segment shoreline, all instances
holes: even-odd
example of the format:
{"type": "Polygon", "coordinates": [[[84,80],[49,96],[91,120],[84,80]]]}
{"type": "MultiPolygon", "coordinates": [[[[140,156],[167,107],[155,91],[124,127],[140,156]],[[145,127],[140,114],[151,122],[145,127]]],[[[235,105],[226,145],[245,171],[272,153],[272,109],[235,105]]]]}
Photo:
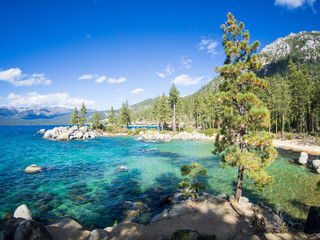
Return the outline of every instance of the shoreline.
{"type": "Polygon", "coordinates": [[[277,139],[273,141],[274,148],[275,147],[277,147],[286,150],[290,150],[300,152],[305,152],[312,155],[319,155],[320,157],[320,146],[310,145],[311,146],[305,145],[301,145],[296,139],[292,140],[285,140],[277,139]]]}

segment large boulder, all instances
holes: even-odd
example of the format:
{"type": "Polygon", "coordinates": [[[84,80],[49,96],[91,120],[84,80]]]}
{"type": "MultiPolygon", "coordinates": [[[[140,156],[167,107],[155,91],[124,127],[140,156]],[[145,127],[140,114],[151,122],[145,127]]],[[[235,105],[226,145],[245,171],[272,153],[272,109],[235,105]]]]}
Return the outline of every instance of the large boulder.
{"type": "Polygon", "coordinates": [[[312,164],[315,169],[318,169],[320,166],[320,160],[314,160],[313,159],[312,164]]]}
{"type": "Polygon", "coordinates": [[[40,172],[44,169],[42,167],[35,165],[37,164],[33,164],[31,165],[30,165],[26,168],[24,170],[25,173],[35,173],[40,172]]]}
{"type": "Polygon", "coordinates": [[[53,240],[53,239],[46,229],[39,223],[33,220],[25,220],[21,222],[20,222],[17,227],[14,233],[14,240],[53,240]]]}
{"type": "Polygon", "coordinates": [[[75,239],[80,240],[87,240],[90,233],[86,228],[80,221],[68,216],[56,220],[52,223],[50,225],[46,225],[45,227],[46,229],[54,239],[65,240],[75,239]]]}
{"type": "Polygon", "coordinates": [[[70,133],[68,132],[67,132],[60,134],[57,138],[57,140],[61,141],[65,141],[69,139],[69,137],[70,133]]]}
{"type": "Polygon", "coordinates": [[[305,223],[305,232],[309,234],[318,233],[320,233],[320,207],[313,206],[311,207],[310,207],[306,222],[305,223]]]}
{"type": "Polygon", "coordinates": [[[90,234],[88,238],[88,240],[107,240],[108,238],[109,233],[106,231],[102,229],[94,229],[90,234]]]}
{"type": "Polygon", "coordinates": [[[301,154],[299,158],[299,163],[303,165],[307,164],[308,160],[308,154],[305,152],[301,152],[301,154]]]}
{"type": "Polygon", "coordinates": [[[13,218],[22,218],[28,220],[32,219],[33,217],[33,215],[31,211],[28,207],[27,205],[23,204],[24,205],[20,205],[15,211],[13,216],[15,217],[13,218]]]}
{"type": "Polygon", "coordinates": [[[83,134],[88,131],[88,127],[87,126],[83,126],[79,128],[79,132],[80,130],[83,134]]]}
{"type": "Polygon", "coordinates": [[[81,131],[77,131],[74,136],[75,139],[81,139],[83,137],[83,133],[81,131]]]}

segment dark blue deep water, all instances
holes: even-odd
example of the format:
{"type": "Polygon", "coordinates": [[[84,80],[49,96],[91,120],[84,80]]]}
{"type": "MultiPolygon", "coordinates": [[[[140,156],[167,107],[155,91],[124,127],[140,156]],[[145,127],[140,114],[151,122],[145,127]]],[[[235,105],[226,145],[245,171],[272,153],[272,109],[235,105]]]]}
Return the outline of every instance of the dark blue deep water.
{"type": "MultiPolygon", "coordinates": [[[[50,129],[55,126],[0,126],[0,214],[7,212],[13,212],[20,204],[27,204],[32,210],[36,218],[44,220],[65,216],[72,216],[82,221],[91,228],[111,226],[116,221],[122,221],[128,216],[124,201],[138,202],[139,212],[132,217],[140,223],[145,223],[155,214],[161,210],[158,201],[160,196],[177,190],[177,184],[181,181],[180,168],[183,164],[197,162],[209,169],[207,178],[203,179],[207,186],[207,192],[215,194],[234,194],[237,170],[230,168],[222,169],[218,157],[212,156],[213,142],[174,141],[170,143],[147,143],[134,141],[134,137],[104,137],[83,141],[72,141],[64,142],[44,140],[41,135],[36,133],[40,128],[50,129]],[[44,171],[34,174],[27,174],[22,171],[30,164],[35,164],[44,167],[44,171]],[[123,165],[129,170],[119,172],[115,170],[123,165]]],[[[262,202],[276,210],[282,210],[288,218],[305,219],[310,206],[320,205],[320,195],[317,186],[320,176],[314,173],[310,166],[300,166],[291,162],[298,159],[300,153],[279,150],[279,156],[267,171],[275,178],[274,184],[266,187],[264,192],[258,192],[249,180],[245,178],[243,194],[253,202],[262,202]]],[[[316,158],[310,155],[311,160],[316,158]]]]}

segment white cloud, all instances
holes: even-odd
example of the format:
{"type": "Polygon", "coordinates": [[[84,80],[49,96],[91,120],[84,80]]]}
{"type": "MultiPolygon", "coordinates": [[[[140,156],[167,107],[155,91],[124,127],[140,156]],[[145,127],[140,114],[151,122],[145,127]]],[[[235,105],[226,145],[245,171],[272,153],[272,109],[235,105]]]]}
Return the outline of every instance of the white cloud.
{"type": "Polygon", "coordinates": [[[49,85],[51,82],[51,80],[45,78],[44,74],[43,73],[37,74],[36,73],[29,75],[31,74],[22,74],[22,71],[18,68],[11,68],[11,69],[0,71],[0,80],[8,82],[15,86],[19,87],[20,86],[28,86],[45,85],[49,85]]]}
{"type": "Polygon", "coordinates": [[[306,3],[312,8],[315,13],[315,10],[313,6],[316,0],[275,0],[275,5],[278,5],[286,7],[290,9],[292,9],[297,8],[302,6],[306,3]]]}
{"type": "Polygon", "coordinates": [[[165,74],[160,72],[156,72],[157,75],[161,78],[166,78],[165,74]]]}
{"type": "Polygon", "coordinates": [[[121,83],[126,81],[128,80],[124,77],[121,77],[117,79],[115,78],[108,78],[107,82],[110,83],[121,83]]]}
{"type": "Polygon", "coordinates": [[[102,76],[100,77],[99,77],[94,81],[98,83],[102,83],[108,78],[106,76],[102,76]]]}
{"type": "Polygon", "coordinates": [[[133,90],[129,93],[134,94],[138,94],[144,92],[144,89],[140,88],[138,88],[133,90]]]}
{"type": "Polygon", "coordinates": [[[113,78],[108,78],[107,80],[107,77],[103,75],[104,76],[101,76],[97,74],[84,74],[77,79],[80,80],[90,80],[95,79],[95,82],[100,83],[102,83],[106,81],[109,83],[121,83],[126,81],[127,79],[123,77],[117,78],[119,79],[113,78]]]}
{"type": "Polygon", "coordinates": [[[96,75],[90,74],[86,74],[81,76],[77,79],[80,80],[89,80],[94,78],[98,78],[100,76],[96,75]]]}
{"type": "Polygon", "coordinates": [[[163,71],[164,72],[156,72],[157,75],[162,78],[165,78],[170,75],[175,71],[174,67],[169,64],[167,64],[163,71]]]}
{"type": "Polygon", "coordinates": [[[187,69],[191,68],[192,59],[183,57],[181,57],[181,68],[183,69],[187,69]]]}
{"type": "Polygon", "coordinates": [[[197,78],[193,78],[185,74],[183,74],[178,76],[171,82],[177,85],[181,85],[185,86],[196,85],[200,83],[200,82],[203,78],[203,76],[197,78]]]}
{"type": "Polygon", "coordinates": [[[55,93],[42,95],[36,92],[30,92],[28,93],[24,93],[20,95],[12,93],[10,93],[6,99],[7,102],[12,106],[31,106],[35,105],[50,106],[58,106],[70,108],[74,108],[75,106],[80,107],[84,101],[86,107],[93,108],[95,104],[94,101],[81,98],[73,98],[67,93],[55,93]]]}
{"type": "Polygon", "coordinates": [[[201,50],[206,50],[208,54],[209,53],[213,55],[217,54],[216,49],[218,47],[219,43],[218,41],[215,41],[209,38],[207,39],[202,39],[200,43],[198,45],[198,49],[201,50]]]}

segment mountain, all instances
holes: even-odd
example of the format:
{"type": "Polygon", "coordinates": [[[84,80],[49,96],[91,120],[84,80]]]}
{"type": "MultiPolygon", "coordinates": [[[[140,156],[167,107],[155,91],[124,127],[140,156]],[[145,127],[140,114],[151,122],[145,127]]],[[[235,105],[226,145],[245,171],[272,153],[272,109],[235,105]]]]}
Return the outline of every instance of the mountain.
{"type": "Polygon", "coordinates": [[[0,125],[33,124],[52,124],[56,122],[63,123],[68,122],[73,110],[62,107],[42,107],[36,106],[24,108],[22,107],[8,107],[2,106],[0,109],[0,125]]]}
{"type": "Polygon", "coordinates": [[[290,59],[291,58],[297,65],[304,64],[308,69],[310,74],[313,75],[320,69],[319,65],[320,55],[320,31],[315,31],[309,32],[303,31],[296,34],[292,33],[284,38],[279,38],[272,43],[263,48],[259,54],[259,58],[264,65],[263,69],[257,73],[259,77],[270,76],[276,73],[278,73],[283,76],[286,75],[286,68],[290,59]]]}

